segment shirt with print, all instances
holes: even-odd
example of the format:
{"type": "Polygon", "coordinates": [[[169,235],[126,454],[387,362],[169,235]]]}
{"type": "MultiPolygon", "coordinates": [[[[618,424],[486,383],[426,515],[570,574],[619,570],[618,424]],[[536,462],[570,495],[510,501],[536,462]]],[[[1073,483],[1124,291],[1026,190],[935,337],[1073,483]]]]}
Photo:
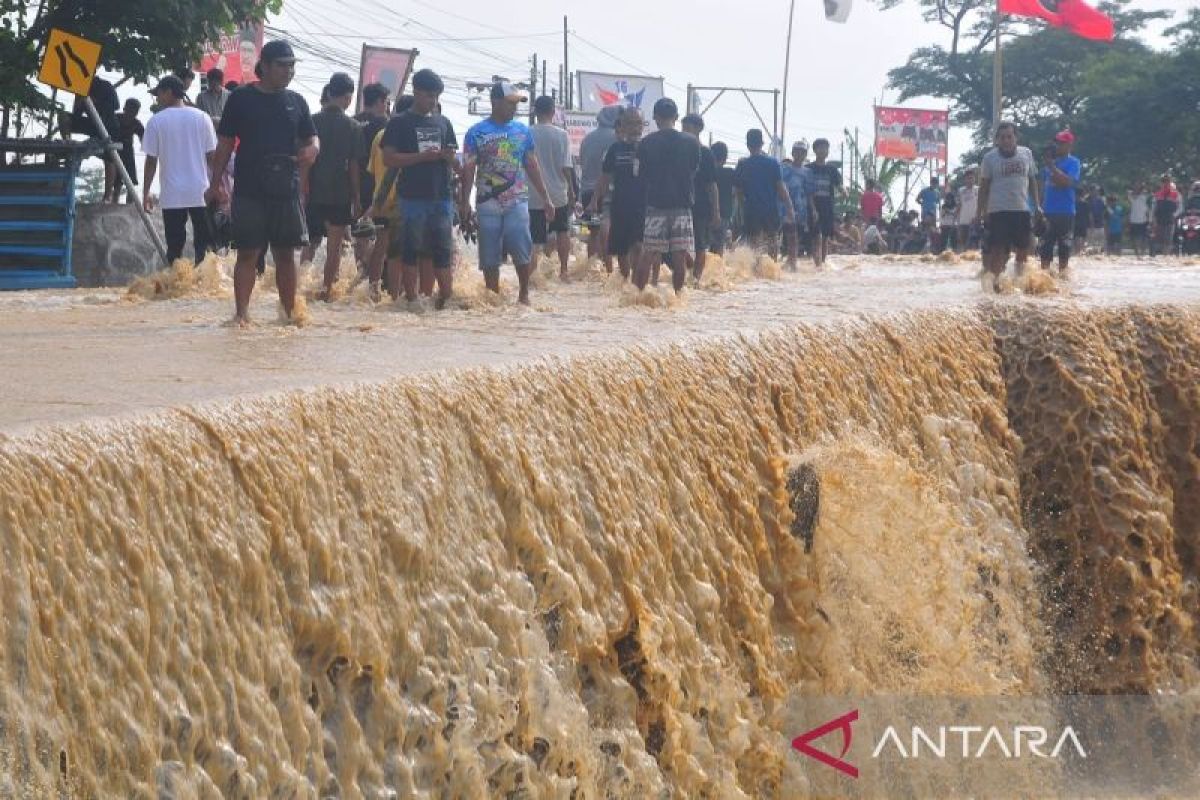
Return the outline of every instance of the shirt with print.
{"type": "Polygon", "coordinates": [[[310,171],[309,184],[309,196],[312,202],[319,204],[342,205],[351,203],[350,163],[361,161],[363,145],[360,127],[339,106],[331,104],[313,116],[313,122],[320,140],[320,152],[310,171]]]}
{"type": "Polygon", "coordinates": [[[737,184],[743,193],[745,205],[744,213],[756,218],[773,217],[779,214],[777,185],[783,178],[782,165],[775,159],[762,153],[756,153],[739,160],[735,171],[737,184]]]}
{"type": "Polygon", "coordinates": [[[476,205],[496,199],[503,209],[529,200],[529,189],[526,169],[529,157],[534,151],[534,139],[528,126],[515,120],[500,124],[489,118],[469,128],[464,141],[466,156],[476,161],[476,205]]]}
{"type": "Polygon", "coordinates": [[[1036,167],[1032,153],[1027,147],[1019,146],[1012,156],[1004,156],[998,148],[994,148],[985,155],[981,164],[981,177],[989,182],[989,192],[987,208],[989,214],[1001,212],[1029,212],[1032,199],[1029,192],[1030,179],[1036,176],[1036,167]]]}
{"type": "Polygon", "coordinates": [[[636,144],[618,140],[609,147],[602,163],[602,172],[609,177],[613,214],[622,213],[643,214],[646,203],[646,186],[640,174],[636,144]]]}
{"type": "Polygon", "coordinates": [[[1055,166],[1071,180],[1070,185],[1063,187],[1055,186],[1052,180],[1052,172],[1047,168],[1043,168],[1042,172],[1043,180],[1043,211],[1048,214],[1060,214],[1067,215],[1076,213],[1077,207],[1076,187],[1081,175],[1081,162],[1074,156],[1069,155],[1055,159],[1055,166]]]}
{"type": "Polygon", "coordinates": [[[646,186],[646,202],[648,207],[658,209],[691,209],[694,201],[694,181],[700,160],[700,143],[696,137],[669,128],[655,131],[642,139],[637,146],[639,169],[646,186]]]}
{"type": "Polygon", "coordinates": [[[380,128],[371,146],[368,167],[374,187],[373,201],[375,205],[375,212],[378,217],[393,218],[397,209],[397,193],[398,175],[393,180],[385,197],[375,200],[390,170],[384,162],[382,150],[382,140],[385,132],[380,128]]]}
{"type": "MultiPolygon", "coordinates": [[[[274,92],[263,91],[255,84],[236,89],[228,99],[217,132],[221,136],[238,140],[237,158],[235,168],[234,195],[248,197],[261,197],[263,193],[264,163],[268,158],[283,156],[296,157],[299,141],[317,136],[307,103],[301,95],[289,90],[274,92]]],[[[298,181],[298,165],[296,175],[298,181]]]]}
{"type": "Polygon", "coordinates": [[[832,201],[835,190],[842,186],[842,177],[839,169],[828,163],[818,163],[814,162],[807,165],[810,182],[808,188],[808,194],[818,202],[832,201]]]}
{"type": "Polygon", "coordinates": [[[695,218],[708,225],[713,213],[710,191],[716,180],[716,170],[715,161],[708,146],[700,145],[700,158],[694,180],[694,199],[693,210],[695,218]]]}
{"type": "MultiPolygon", "coordinates": [[[[567,205],[569,197],[568,179],[565,172],[574,169],[570,151],[570,140],[566,130],[555,125],[538,123],[530,128],[534,142],[534,149],[547,191],[556,208],[561,208],[567,205]]],[[[544,204],[539,194],[533,191],[529,198],[530,209],[541,210],[544,204]]]]}
{"type": "MultiPolygon", "coordinates": [[[[398,153],[414,154],[442,149],[457,149],[458,143],[453,126],[447,118],[439,114],[425,115],[410,110],[391,118],[384,130],[381,142],[383,147],[390,147],[398,153]]],[[[439,202],[453,199],[451,191],[451,166],[441,159],[410,165],[401,170],[398,180],[398,196],[403,199],[439,202]]]]}

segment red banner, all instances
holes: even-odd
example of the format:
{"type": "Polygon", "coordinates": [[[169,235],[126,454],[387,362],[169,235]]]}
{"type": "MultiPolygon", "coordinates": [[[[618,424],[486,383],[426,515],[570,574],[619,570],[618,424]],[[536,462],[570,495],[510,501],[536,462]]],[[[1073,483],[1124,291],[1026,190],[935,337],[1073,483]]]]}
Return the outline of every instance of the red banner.
{"type": "Polygon", "coordinates": [[[363,44],[358,90],[357,111],[361,112],[363,107],[362,96],[363,87],[376,82],[384,84],[390,91],[393,100],[401,94],[411,73],[412,65],[419,51],[392,48],[379,47],[363,44]]]}
{"type": "Polygon", "coordinates": [[[203,75],[209,70],[215,67],[222,70],[226,81],[236,81],[242,85],[252,83],[256,80],[254,71],[263,43],[263,27],[261,23],[248,23],[240,28],[237,32],[223,36],[218,42],[212,43],[197,65],[197,72],[203,75]]]}
{"type": "Polygon", "coordinates": [[[1109,16],[1080,0],[999,0],[999,13],[1040,18],[1053,26],[1065,28],[1083,38],[1104,41],[1112,41],[1114,37],[1114,23],[1109,16]]]}
{"type": "Polygon", "coordinates": [[[889,107],[875,107],[876,136],[875,141],[876,156],[904,160],[935,160],[940,162],[944,173],[948,159],[948,141],[949,112],[944,110],[926,110],[889,107]]]}

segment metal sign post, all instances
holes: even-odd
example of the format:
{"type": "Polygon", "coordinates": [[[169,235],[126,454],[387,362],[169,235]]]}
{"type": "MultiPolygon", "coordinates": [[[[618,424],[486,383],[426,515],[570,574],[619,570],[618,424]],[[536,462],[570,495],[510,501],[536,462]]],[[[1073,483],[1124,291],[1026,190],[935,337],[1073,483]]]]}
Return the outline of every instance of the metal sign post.
{"type": "MultiPolygon", "coordinates": [[[[84,96],[84,102],[101,137],[106,151],[106,157],[112,159],[121,176],[124,185],[130,196],[137,196],[137,190],[123,162],[118,155],[118,145],[111,138],[91,98],[84,96]]],[[[142,203],[135,203],[140,217],[158,252],[164,263],[168,268],[166,248],[142,203]]]]}

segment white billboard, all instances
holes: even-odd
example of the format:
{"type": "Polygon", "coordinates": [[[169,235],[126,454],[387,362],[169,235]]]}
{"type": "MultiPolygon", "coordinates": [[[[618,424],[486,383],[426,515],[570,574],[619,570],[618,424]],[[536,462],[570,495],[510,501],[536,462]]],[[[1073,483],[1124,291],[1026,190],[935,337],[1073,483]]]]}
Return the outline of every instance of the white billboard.
{"type": "MultiPolygon", "coordinates": [[[[577,75],[579,86],[579,111],[594,113],[607,106],[632,106],[641,109],[645,117],[649,118],[655,102],[664,96],[664,83],[661,77],[626,75],[579,71],[577,75]]],[[[682,114],[686,105],[685,98],[678,98],[682,114]]]]}

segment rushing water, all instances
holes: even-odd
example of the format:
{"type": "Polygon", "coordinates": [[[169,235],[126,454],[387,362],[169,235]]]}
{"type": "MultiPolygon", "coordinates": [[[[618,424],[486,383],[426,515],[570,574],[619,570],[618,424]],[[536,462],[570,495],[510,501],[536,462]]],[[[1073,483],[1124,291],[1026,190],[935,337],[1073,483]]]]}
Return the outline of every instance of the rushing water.
{"type": "MultiPolygon", "coordinates": [[[[1196,588],[1200,526],[1200,319],[1192,306],[1018,301],[855,320],[850,299],[817,325],[788,318],[787,304],[820,303],[799,288],[758,285],[708,299],[698,292],[681,311],[616,308],[617,336],[562,324],[557,353],[563,340],[676,339],[704,326],[728,333],[733,305],[762,308],[769,330],[732,338],[590,354],[501,370],[479,368],[178,407],[128,419],[31,430],[30,402],[8,401],[20,434],[0,439],[0,796],[241,797],[790,797],[805,793],[805,763],[789,757],[784,705],[797,693],[1020,695],[1060,691],[1192,691],[1197,685],[1196,588]],[[822,494],[810,553],[793,532],[788,469],[803,462],[815,472],[822,494]]],[[[237,333],[204,322],[193,351],[182,338],[173,368],[200,370],[192,355],[225,340],[236,364],[254,341],[272,348],[277,332],[237,333]]],[[[564,290],[539,314],[478,316],[477,328],[539,327],[551,343],[564,290]]],[[[346,363],[318,311],[302,355],[324,354],[335,376],[346,363]]],[[[398,332],[434,342],[450,323],[393,315],[398,332]]],[[[180,397],[156,387],[152,373],[139,379],[154,398],[132,408],[173,406],[180,397]]],[[[71,301],[59,313],[93,319],[109,310],[71,301]]],[[[128,348],[149,353],[135,325],[124,327],[128,348]]],[[[223,393],[249,392],[271,383],[231,386],[209,371],[223,393]]],[[[452,358],[485,335],[445,343],[452,358]]],[[[875,289],[872,311],[904,291],[875,289]]],[[[356,349],[399,352],[366,336],[356,349]]],[[[104,366],[133,380],[130,365],[113,363],[104,366]]],[[[518,361],[537,348],[514,342],[518,361]]]]}

